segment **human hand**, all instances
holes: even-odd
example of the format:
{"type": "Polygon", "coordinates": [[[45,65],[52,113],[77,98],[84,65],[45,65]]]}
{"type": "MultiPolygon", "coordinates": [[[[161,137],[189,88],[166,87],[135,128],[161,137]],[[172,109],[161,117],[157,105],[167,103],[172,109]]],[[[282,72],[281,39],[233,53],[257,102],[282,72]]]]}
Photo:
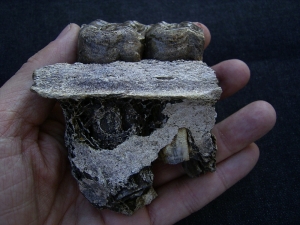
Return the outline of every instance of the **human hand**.
{"type": "MultiPolygon", "coordinates": [[[[131,216],[127,216],[107,210],[97,210],[82,195],[75,180],[71,175],[70,167],[67,157],[67,151],[64,144],[64,120],[60,106],[53,100],[45,99],[30,91],[33,70],[43,66],[60,62],[74,63],[76,58],[77,39],[79,28],[76,24],[69,24],[55,40],[31,58],[22,67],[0,90],[0,224],[166,224],[172,224],[198,210],[211,201],[247,174],[257,162],[259,154],[259,149],[253,142],[261,137],[273,127],[277,116],[272,106],[262,101],[255,102],[250,104],[221,122],[215,125],[212,131],[217,139],[217,172],[204,174],[198,178],[192,179],[185,176],[181,165],[168,165],[157,162],[153,166],[155,188],[159,196],[149,205],[144,207],[131,216]]],[[[244,86],[248,81],[250,74],[248,67],[242,62],[238,60],[227,60],[212,67],[216,73],[223,91],[221,98],[225,98],[233,94],[244,86]]],[[[208,29],[203,25],[198,24],[205,30],[206,47],[209,43],[210,37],[208,29]]]]}

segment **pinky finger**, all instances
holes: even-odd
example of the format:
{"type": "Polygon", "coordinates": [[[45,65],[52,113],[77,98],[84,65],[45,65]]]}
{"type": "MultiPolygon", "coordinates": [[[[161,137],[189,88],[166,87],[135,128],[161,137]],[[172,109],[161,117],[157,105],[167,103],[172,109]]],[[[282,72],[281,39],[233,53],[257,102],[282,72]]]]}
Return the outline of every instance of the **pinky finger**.
{"type": "Polygon", "coordinates": [[[196,179],[192,179],[184,176],[165,185],[158,189],[158,198],[148,206],[149,215],[152,223],[150,224],[172,224],[178,221],[203,207],[224,192],[234,184],[248,174],[257,162],[259,155],[259,150],[256,144],[252,143],[246,148],[229,158],[218,164],[217,171],[213,173],[209,173],[196,179]]]}

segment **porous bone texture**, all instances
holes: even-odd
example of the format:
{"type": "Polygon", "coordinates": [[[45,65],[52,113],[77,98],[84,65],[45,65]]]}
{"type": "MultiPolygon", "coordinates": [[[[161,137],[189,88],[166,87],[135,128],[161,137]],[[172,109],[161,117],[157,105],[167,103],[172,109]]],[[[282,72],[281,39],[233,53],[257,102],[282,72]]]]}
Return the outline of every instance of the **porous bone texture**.
{"type": "Polygon", "coordinates": [[[174,164],[182,162],[184,168],[188,175],[193,177],[205,172],[215,170],[215,163],[216,145],[210,132],[215,122],[216,113],[213,106],[220,96],[221,92],[214,71],[199,61],[182,61],[164,62],[153,60],[144,60],[140,62],[117,62],[102,65],[96,64],[85,65],[80,63],[72,64],[56,64],[39,69],[34,72],[34,84],[31,89],[47,98],[55,98],[59,99],[65,115],[67,128],[65,138],[69,153],[73,176],[77,179],[81,191],[88,200],[95,206],[102,209],[106,208],[129,215],[141,207],[150,203],[157,195],[153,187],[153,175],[150,168],[152,162],[158,158],[167,163],[174,164]]]}
{"type": "Polygon", "coordinates": [[[34,84],[31,89],[37,91],[41,96],[46,97],[60,99],[79,99],[87,97],[103,97],[107,98],[111,97],[126,98],[157,99],[197,99],[214,103],[219,96],[221,91],[216,77],[214,71],[201,61],[185,61],[181,60],[175,61],[142,60],[138,62],[125,62],[119,61],[107,64],[85,64],[79,63],[71,64],[61,63],[44,67],[37,70],[33,73],[34,84]]]}

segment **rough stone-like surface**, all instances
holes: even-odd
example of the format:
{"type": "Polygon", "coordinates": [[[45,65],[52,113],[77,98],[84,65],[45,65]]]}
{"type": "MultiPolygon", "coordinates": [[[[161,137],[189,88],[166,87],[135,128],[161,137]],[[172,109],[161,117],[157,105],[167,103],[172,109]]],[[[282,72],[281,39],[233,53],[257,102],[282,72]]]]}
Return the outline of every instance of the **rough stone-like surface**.
{"type": "Polygon", "coordinates": [[[108,63],[119,60],[123,61],[132,62],[139,61],[144,58],[161,60],[165,61],[180,60],[202,60],[204,45],[204,35],[203,30],[192,22],[172,23],[161,22],[153,25],[145,25],[135,21],[127,21],[123,23],[109,23],[102,20],[97,20],[87,25],[82,25],[79,33],[78,44],[78,61],[84,63],[108,63]]]}
{"type": "Polygon", "coordinates": [[[204,35],[203,30],[192,22],[183,22],[178,24],[174,23],[168,24],[170,23],[163,22],[150,26],[146,34],[145,41],[145,58],[161,60],[165,61],[169,61],[181,59],[188,60],[202,60],[204,48],[204,35]]]}
{"type": "Polygon", "coordinates": [[[153,175],[150,168],[152,162],[158,158],[167,163],[173,164],[183,162],[183,166],[188,175],[193,177],[205,172],[215,170],[215,163],[216,145],[210,131],[214,125],[216,115],[213,105],[219,99],[221,92],[214,71],[199,61],[181,61],[165,62],[153,60],[144,60],[139,62],[126,63],[121,61],[108,64],[57,64],[41,68],[35,71],[33,76],[34,84],[31,89],[44,97],[59,99],[65,115],[67,128],[65,138],[69,153],[73,176],[77,179],[81,191],[88,200],[98,208],[106,208],[129,215],[141,207],[150,203],[157,195],[152,186],[153,180],[153,175]]]}
{"type": "Polygon", "coordinates": [[[61,63],[44,67],[35,71],[33,75],[35,83],[31,89],[38,92],[41,96],[59,99],[79,99],[87,97],[106,97],[156,99],[168,99],[172,98],[181,99],[186,98],[197,99],[214,103],[220,94],[221,88],[217,85],[218,81],[213,70],[204,63],[200,61],[172,61],[174,62],[151,60],[143,60],[139,62],[125,62],[119,61],[108,64],[85,64],[79,63],[71,64],[61,63]]]}
{"type": "Polygon", "coordinates": [[[122,23],[109,23],[102,20],[97,20],[87,25],[82,25],[79,35],[78,42],[78,61],[84,63],[107,63],[119,60],[132,62],[141,61],[144,49],[144,45],[145,33],[147,29],[147,26],[137,22],[138,21],[129,21],[122,23]]]}

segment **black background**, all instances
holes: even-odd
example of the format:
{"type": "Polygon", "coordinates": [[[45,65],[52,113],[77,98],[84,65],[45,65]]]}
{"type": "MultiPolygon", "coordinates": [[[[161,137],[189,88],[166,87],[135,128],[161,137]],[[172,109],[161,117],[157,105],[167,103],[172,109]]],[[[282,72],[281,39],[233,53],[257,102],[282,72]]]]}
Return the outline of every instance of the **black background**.
{"type": "Polygon", "coordinates": [[[300,32],[300,1],[273,1],[269,0],[261,1],[198,1],[194,0],[176,1],[160,1],[156,0],[146,1],[121,0],[103,1],[86,1],[82,0],[74,1],[8,1],[0,1],[0,85],[7,81],[29,57],[53,40],[67,24],[73,22],[79,24],[88,23],[96,19],[102,19],[109,22],[123,22],[127,20],[136,20],[145,24],[152,24],[163,20],[167,22],[196,21],[202,22],[210,29],[212,40],[204,55],[204,61],[211,66],[221,61],[234,58],[240,59],[247,63],[251,71],[251,78],[248,85],[232,97],[217,104],[218,122],[253,101],[264,100],[272,104],[277,112],[277,123],[274,129],[266,136],[257,142],[261,150],[259,162],[251,173],[225,193],[202,209],[177,223],[178,225],[189,224],[300,224],[300,187],[299,176],[300,164],[299,153],[300,137],[299,100],[300,32]]]}

